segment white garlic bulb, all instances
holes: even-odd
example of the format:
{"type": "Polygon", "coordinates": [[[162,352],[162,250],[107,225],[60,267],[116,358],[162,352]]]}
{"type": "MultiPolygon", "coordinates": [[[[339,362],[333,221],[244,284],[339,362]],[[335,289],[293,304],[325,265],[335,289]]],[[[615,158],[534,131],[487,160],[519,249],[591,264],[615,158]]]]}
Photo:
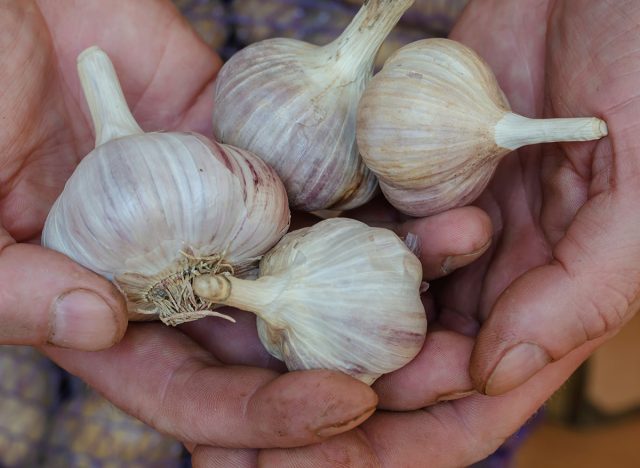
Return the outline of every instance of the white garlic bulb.
{"type": "Polygon", "coordinates": [[[446,39],[427,39],[410,44],[397,51],[370,83],[359,105],[357,139],[365,163],[378,175],[381,188],[388,200],[403,213],[416,216],[426,216],[473,202],[487,185],[502,157],[514,150],[526,145],[547,142],[595,140],[607,135],[607,126],[602,120],[594,118],[550,119],[529,119],[513,113],[490,68],[473,50],[457,42],[446,39]]]}
{"type": "Polygon", "coordinates": [[[217,78],[213,118],[215,135],[218,140],[252,151],[274,168],[286,186],[291,206],[297,209],[308,211],[327,209],[343,210],[357,207],[369,201],[377,192],[377,180],[361,161],[355,139],[357,105],[366,84],[370,80],[376,54],[385,38],[414,0],[368,0],[343,33],[334,41],[322,47],[291,39],[270,39],[252,45],[235,54],[222,68],[217,78]]]}
{"type": "Polygon", "coordinates": [[[197,134],[177,133],[143,133],[129,111],[113,67],[107,55],[96,46],[82,53],[78,59],[78,70],[96,131],[96,148],[81,161],[48,215],[42,237],[45,246],[63,253],[84,266],[114,281],[126,295],[130,313],[150,315],[172,325],[210,315],[217,315],[210,304],[193,295],[190,282],[194,275],[212,271],[234,271],[238,276],[256,267],[259,257],[282,237],[288,228],[289,212],[285,190],[274,171],[258,158],[245,151],[212,142],[197,134]]]}
{"type": "Polygon", "coordinates": [[[358,221],[341,218],[333,218],[288,234],[260,261],[260,277],[256,280],[238,279],[229,274],[203,275],[194,279],[194,292],[208,300],[236,307],[257,314],[259,338],[272,355],[284,361],[290,370],[323,368],[343,371],[370,385],[381,375],[401,368],[414,358],[423,345],[427,325],[425,312],[420,297],[422,270],[420,262],[393,232],[380,228],[372,228],[358,221]]]}

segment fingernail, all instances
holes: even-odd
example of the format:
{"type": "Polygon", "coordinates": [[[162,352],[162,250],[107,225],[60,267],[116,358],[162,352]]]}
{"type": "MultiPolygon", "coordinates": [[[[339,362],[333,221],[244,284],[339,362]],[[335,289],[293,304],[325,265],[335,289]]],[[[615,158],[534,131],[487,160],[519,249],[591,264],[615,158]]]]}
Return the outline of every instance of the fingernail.
{"type": "Polygon", "coordinates": [[[367,410],[356,417],[348,420],[339,422],[331,425],[322,427],[314,432],[318,437],[325,438],[331,437],[345,432],[359,425],[371,416],[375,412],[376,408],[374,407],[367,410]]]}
{"type": "Polygon", "coordinates": [[[57,346],[82,350],[95,350],[104,349],[114,344],[118,333],[118,325],[115,313],[101,297],[91,291],[78,289],[60,295],[54,302],[52,310],[52,322],[49,337],[49,343],[57,346]]]}
{"type": "Polygon", "coordinates": [[[540,347],[532,343],[523,343],[515,346],[506,352],[499,362],[487,381],[485,388],[486,395],[500,395],[517,387],[521,384],[525,382],[548,364],[551,360],[547,352],[540,347]]]}
{"type": "Polygon", "coordinates": [[[442,273],[446,275],[456,270],[469,264],[475,260],[483,254],[488,249],[491,244],[491,239],[479,249],[473,252],[467,254],[447,256],[441,265],[441,269],[442,273]]]}
{"type": "Polygon", "coordinates": [[[454,392],[440,396],[436,401],[437,403],[441,402],[452,401],[464,398],[472,395],[478,393],[474,390],[468,390],[470,391],[454,392]]]}

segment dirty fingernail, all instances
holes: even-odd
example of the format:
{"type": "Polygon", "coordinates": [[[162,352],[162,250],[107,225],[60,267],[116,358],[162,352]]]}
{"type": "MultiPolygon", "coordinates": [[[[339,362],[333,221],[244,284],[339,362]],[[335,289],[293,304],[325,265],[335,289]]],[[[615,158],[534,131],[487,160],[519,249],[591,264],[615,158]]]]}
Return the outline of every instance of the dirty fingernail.
{"type": "Polygon", "coordinates": [[[346,421],[342,421],[331,425],[322,427],[315,431],[316,435],[322,438],[327,438],[336,435],[340,434],[358,426],[367,419],[375,412],[376,408],[373,407],[360,414],[360,415],[352,419],[346,421]]]}
{"type": "Polygon", "coordinates": [[[460,268],[468,265],[484,254],[491,244],[490,240],[479,249],[467,254],[447,256],[441,265],[441,270],[443,274],[447,275],[460,268]]]}
{"type": "Polygon", "coordinates": [[[487,381],[484,392],[488,395],[499,395],[507,392],[517,387],[521,384],[525,382],[549,363],[551,359],[547,352],[540,347],[532,343],[523,343],[515,346],[506,352],[499,362],[487,381]]]}
{"type": "Polygon", "coordinates": [[[57,297],[54,301],[52,309],[52,320],[49,338],[49,343],[57,346],[82,350],[95,350],[104,349],[116,343],[118,332],[118,324],[115,313],[107,303],[98,295],[91,291],[78,289],[67,292],[57,297]]]}
{"type": "Polygon", "coordinates": [[[452,401],[464,398],[472,395],[478,393],[474,390],[468,390],[470,391],[454,392],[440,396],[436,401],[437,403],[441,402],[452,401]]]}

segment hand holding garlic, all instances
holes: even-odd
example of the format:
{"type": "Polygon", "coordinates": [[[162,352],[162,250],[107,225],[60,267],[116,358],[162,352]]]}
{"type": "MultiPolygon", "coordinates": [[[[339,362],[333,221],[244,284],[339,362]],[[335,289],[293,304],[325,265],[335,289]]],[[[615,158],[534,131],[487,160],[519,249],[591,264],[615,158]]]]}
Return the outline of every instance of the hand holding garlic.
{"type": "MultiPolygon", "coordinates": [[[[302,459],[306,462],[313,461],[315,455],[321,462],[334,453],[354,453],[349,451],[358,450],[359,459],[384,460],[392,466],[402,465],[415,466],[427,460],[432,464],[444,463],[466,465],[481,458],[495,448],[496,441],[502,440],[524,420],[530,416],[533,406],[547,397],[583,357],[581,349],[567,359],[551,367],[537,380],[535,385],[528,385],[511,395],[498,399],[466,398],[456,403],[441,403],[431,410],[423,410],[407,415],[387,412],[373,417],[363,435],[334,439],[319,448],[315,446],[286,453],[272,450],[260,456],[267,458],[278,467],[278,455],[288,461],[302,459]],[[494,420],[500,415],[501,424],[497,427],[486,422],[494,420]],[[469,431],[477,435],[470,444],[469,431]],[[371,450],[376,452],[368,458],[371,450]],[[414,436],[408,439],[407,432],[414,436]],[[344,444],[345,439],[350,443],[344,444]],[[419,446],[415,441],[420,440],[419,446]],[[396,449],[403,446],[403,450],[396,449]]],[[[633,174],[634,164],[629,150],[637,146],[637,142],[632,138],[635,128],[633,115],[638,111],[628,93],[620,99],[610,99],[611,110],[603,114],[610,124],[617,152],[614,158],[609,158],[611,153],[605,144],[597,146],[598,150],[593,153],[593,161],[587,151],[563,149],[573,162],[588,162],[569,168],[570,175],[583,175],[570,172],[585,167],[612,169],[599,172],[591,181],[594,191],[578,183],[578,190],[554,191],[549,190],[545,199],[543,208],[546,227],[552,238],[564,233],[563,229],[570,225],[577,210],[583,206],[585,199],[589,201],[571,230],[571,237],[584,242],[592,248],[581,251],[589,255],[580,257],[580,261],[596,257],[597,268],[592,271],[604,270],[604,274],[585,275],[585,270],[578,270],[587,287],[576,297],[582,300],[582,304],[593,305],[589,300],[593,298],[593,291],[604,284],[612,286],[617,291],[618,282],[609,280],[616,279],[615,270],[629,272],[626,279],[634,274],[633,264],[637,259],[628,248],[636,230],[633,197],[626,198],[628,203],[623,203],[624,193],[630,195],[635,193],[633,186],[628,182],[635,177],[621,178],[616,166],[620,164],[633,174]],[[600,242],[602,235],[589,229],[599,223],[588,223],[595,219],[607,226],[606,241],[600,242]],[[618,190],[601,190],[603,185],[613,181],[622,183],[623,187],[618,186],[618,190]],[[586,194],[584,199],[572,199],[568,196],[556,196],[562,194],[586,194]],[[621,249],[617,251],[620,255],[612,255],[611,244],[621,249]],[[601,203],[603,197],[608,203],[601,203]],[[603,206],[612,212],[607,213],[603,206]],[[590,162],[599,163],[592,166],[590,162]]],[[[615,39],[614,49],[625,56],[625,52],[635,57],[633,48],[638,45],[629,31],[633,31],[633,21],[619,23],[620,37],[611,38],[609,20],[603,25],[600,7],[601,2],[592,2],[585,8],[586,3],[558,1],[550,15],[557,31],[549,36],[553,43],[550,48],[553,52],[552,63],[558,78],[551,78],[550,87],[555,89],[552,100],[557,104],[569,104],[574,110],[585,112],[575,115],[590,115],[595,110],[604,109],[590,88],[594,77],[584,81],[575,75],[573,80],[562,79],[571,76],[573,70],[584,70],[598,62],[587,62],[586,57],[593,58],[593,52],[599,52],[598,58],[605,60],[606,56],[597,44],[611,44],[610,39],[615,39]],[[564,38],[558,33],[579,30],[585,23],[582,32],[590,40],[577,50],[563,42],[571,34],[565,34],[564,38]],[[563,82],[578,83],[571,88],[561,87],[563,82]],[[571,53],[561,54],[571,47],[571,53]],[[577,100],[575,96],[581,96],[583,100],[577,100]],[[585,59],[581,62],[575,57],[585,59]]],[[[537,208],[541,205],[539,171],[539,166],[521,161],[520,172],[514,169],[515,164],[508,166],[506,174],[500,174],[493,187],[503,186],[510,189],[499,193],[510,195],[501,198],[498,212],[514,224],[507,223],[507,229],[501,232],[502,250],[487,275],[473,275],[473,282],[467,275],[465,283],[458,283],[457,295],[450,292],[449,296],[464,296],[473,304],[490,301],[486,297],[491,289],[502,290],[504,278],[511,279],[514,272],[520,271],[524,266],[533,268],[539,265],[546,252],[539,252],[547,239],[541,241],[540,229],[529,229],[529,222],[538,223],[541,218],[537,208]],[[470,291],[482,291],[483,300],[475,300],[475,294],[466,295],[470,291]],[[511,261],[505,261],[510,255],[511,261]]],[[[552,306],[541,309],[544,319],[529,320],[521,319],[544,333],[557,329],[557,313],[554,317],[544,316],[545,311],[555,312],[554,302],[567,294],[566,289],[559,295],[546,296],[539,293],[539,288],[523,288],[529,291],[531,301],[524,305],[546,300],[552,306]]],[[[601,84],[603,89],[610,89],[612,76],[619,85],[618,79],[638,78],[633,71],[625,68],[627,61],[616,61],[599,70],[601,75],[596,74],[596,82],[601,84]],[[608,79],[602,80],[605,69],[608,79]]],[[[167,369],[157,365],[157,347],[145,347],[145,342],[154,338],[150,332],[136,341],[127,343],[133,348],[146,350],[148,359],[139,359],[136,363],[136,370],[147,370],[147,366],[154,368],[155,375],[164,376],[167,369]]],[[[526,30],[530,20],[531,9],[521,8],[527,15],[518,18],[513,10],[515,20],[512,25],[516,33],[521,31],[520,40],[509,42],[515,46],[527,47],[532,41],[526,30]]],[[[119,354],[107,356],[99,362],[101,369],[106,369],[113,375],[117,375],[116,369],[130,377],[130,382],[137,382],[139,375],[126,367],[117,368],[119,354]]],[[[442,374],[450,376],[466,373],[467,361],[457,355],[458,359],[447,361],[450,369],[442,374]]],[[[540,79],[532,70],[541,70],[540,64],[526,63],[527,78],[534,82],[537,90],[534,94],[538,106],[542,101],[539,94],[540,79]]],[[[241,462],[255,455],[246,450],[230,452],[227,461],[231,461],[236,457],[241,457],[241,462]]],[[[476,30],[474,36],[480,39],[488,40],[486,33],[497,28],[485,26],[476,30]]],[[[245,446],[257,446],[250,427],[239,425],[251,435],[243,440],[245,446]]],[[[555,188],[566,188],[583,179],[579,177],[571,178],[568,184],[566,177],[558,177],[554,183],[563,182],[567,185],[555,188]]],[[[525,53],[503,54],[508,61],[539,55],[525,53]]],[[[516,316],[509,320],[492,319],[493,329],[501,322],[511,324],[523,323],[516,316]]],[[[160,407],[151,412],[146,401],[142,406],[146,414],[167,416],[160,407]]],[[[185,400],[168,398],[172,408],[185,409],[185,400]]],[[[573,333],[562,333],[560,338],[555,341],[565,347],[573,333]]],[[[540,18],[546,19],[549,14],[545,2],[535,2],[542,12],[540,18]]],[[[461,348],[454,340],[444,341],[442,349],[461,348]]],[[[564,313],[562,318],[575,319],[576,325],[584,325],[583,318],[564,313]]],[[[387,383],[386,388],[402,388],[402,378],[387,383]]],[[[508,8],[516,2],[509,1],[503,2],[492,2],[493,6],[508,8]]],[[[492,15],[473,15],[477,10],[470,10],[469,17],[484,20],[492,15]]],[[[191,422],[198,419],[201,414],[191,411],[186,418],[191,422]]],[[[551,163],[551,168],[557,169],[558,176],[565,175],[564,169],[551,163]]],[[[389,402],[401,395],[391,393],[386,395],[385,402],[389,402]]],[[[605,286],[603,293],[597,299],[613,297],[605,286]]],[[[496,15],[496,26],[504,27],[504,18],[496,15]]],[[[185,359],[194,349],[181,349],[185,352],[177,356],[185,359]]],[[[199,399],[200,407],[208,407],[209,400],[199,399]]],[[[635,89],[632,80],[627,87],[622,85],[618,89],[635,89]]],[[[547,165],[554,155],[546,149],[547,165]]],[[[476,318],[475,305],[463,310],[475,309],[468,314],[476,318]]],[[[139,395],[132,391],[128,396],[140,400],[139,395]]],[[[565,311],[574,311],[578,308],[569,304],[565,311]]],[[[491,353],[485,352],[480,354],[489,360],[491,353]]],[[[182,375],[179,366],[172,375],[182,375]]],[[[215,449],[215,455],[220,458],[222,450],[215,449]]],[[[566,252],[567,242],[558,250],[566,252]]],[[[194,375],[202,377],[204,371],[197,371],[194,375]]],[[[265,418],[266,422],[276,419],[280,415],[275,414],[276,418],[265,418]]],[[[291,387],[283,386],[282,391],[290,391],[291,387]]],[[[151,384],[144,390],[155,390],[151,384]]],[[[456,388],[461,391],[469,389],[461,386],[456,388]]],[[[176,427],[166,420],[167,427],[176,427]]],[[[102,382],[108,389],[114,386],[102,382]]],[[[484,337],[496,336],[488,332],[484,337]]],[[[237,424],[230,424],[232,429],[237,428],[237,424]]],[[[205,379],[198,379],[199,384],[204,383],[205,379]]],[[[415,377],[425,375],[414,372],[415,377]]],[[[415,383],[421,379],[408,379],[415,383]]],[[[203,385],[198,388],[212,390],[203,385]]],[[[173,395],[181,392],[169,392],[169,396],[173,395]]],[[[474,2],[481,7],[484,2],[474,2]]],[[[607,93],[606,98],[616,97],[607,93]]],[[[558,285],[559,290],[566,284],[558,285]]],[[[209,385],[217,380],[212,378],[209,385]]],[[[630,14],[631,19],[638,20],[630,14]]],[[[563,329],[567,324],[562,322],[563,329]]],[[[437,359],[430,362],[436,364],[437,359]]],[[[518,1],[520,7],[524,4],[518,1]]],[[[536,30],[540,24],[535,24],[536,30]]],[[[602,310],[612,310],[606,307],[602,310]]],[[[510,336],[520,336],[516,333],[510,336]]]]}
{"type": "MultiPolygon", "coordinates": [[[[0,342],[38,345],[58,365],[81,378],[116,405],[164,433],[201,450],[210,445],[230,447],[274,447],[312,444],[356,426],[370,415],[378,399],[368,386],[337,372],[318,371],[290,373],[283,376],[266,364],[268,353],[261,348],[254,328],[219,320],[192,322],[178,331],[158,323],[130,324],[123,339],[127,313],[122,294],[106,280],[82,267],[65,256],[37,245],[47,213],[81,158],[91,149],[92,123],[82,98],[75,65],[77,53],[92,43],[102,44],[117,65],[128,100],[135,103],[135,115],[145,127],[160,129],[197,129],[208,134],[211,112],[201,91],[214,83],[217,59],[207,46],[199,41],[169,1],[143,0],[102,0],[37,2],[29,0],[0,2],[0,31],[11,47],[0,48],[0,115],[3,125],[0,135],[0,179],[0,222],[9,235],[0,235],[1,320],[0,342]],[[207,326],[219,330],[218,323],[234,325],[234,343],[218,340],[217,347],[196,339],[197,331],[215,336],[207,326]],[[98,307],[73,298],[75,292],[97,296],[98,307]],[[56,306],[62,306],[65,299],[72,300],[63,321],[58,322],[56,306]],[[59,347],[93,350],[110,347],[102,352],[77,352],[59,347]],[[156,34],[159,27],[168,34],[156,34]]],[[[243,322],[233,310],[228,313],[243,322]]]]}
{"type": "Polygon", "coordinates": [[[214,305],[199,300],[191,290],[191,280],[200,273],[229,271],[241,276],[253,269],[258,258],[287,231],[289,220],[289,211],[284,188],[274,172],[263,162],[248,152],[210,141],[196,134],[176,133],[143,133],[131,115],[110,60],[102,50],[93,46],[78,57],[79,74],[96,130],[96,149],[82,160],[49,213],[43,233],[43,244],[68,256],[84,266],[116,282],[125,294],[132,317],[155,316],[167,324],[174,325],[209,315],[222,315],[212,309],[214,305]]]}
{"type": "MultiPolygon", "coordinates": [[[[476,206],[459,208],[409,222],[412,231],[455,239],[478,231],[467,222],[483,208],[494,223],[494,242],[482,260],[452,277],[431,283],[438,314],[421,353],[411,366],[375,384],[383,408],[410,400],[418,410],[408,413],[380,412],[367,421],[363,430],[337,437],[320,445],[293,450],[263,451],[257,457],[275,467],[287,464],[319,465],[347,454],[371,466],[469,466],[487,457],[518,430],[596,348],[614,335],[634,313],[640,261],[640,219],[637,211],[640,143],[638,87],[640,38],[637,33],[640,11],[636,1],[610,3],[595,1],[473,0],[451,36],[478,51],[490,64],[516,113],[529,116],[549,113],[573,116],[599,115],[608,123],[609,137],[594,143],[529,146],[504,159],[476,206]],[[474,388],[482,392],[506,393],[497,399],[468,394],[474,388]]],[[[243,457],[231,451],[225,454],[227,463],[241,462],[243,457]]]]}

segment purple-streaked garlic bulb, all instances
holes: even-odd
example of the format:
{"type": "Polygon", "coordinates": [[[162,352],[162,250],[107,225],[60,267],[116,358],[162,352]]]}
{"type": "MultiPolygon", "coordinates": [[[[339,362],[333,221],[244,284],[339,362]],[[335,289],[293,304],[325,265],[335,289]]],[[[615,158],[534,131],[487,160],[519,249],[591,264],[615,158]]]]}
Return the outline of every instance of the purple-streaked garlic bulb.
{"type": "Polygon", "coordinates": [[[342,34],[330,44],[321,47],[293,39],[270,39],[252,45],[235,54],[222,68],[217,79],[213,118],[215,135],[218,140],[252,151],[274,168],[286,186],[291,207],[307,211],[330,209],[341,210],[354,208],[368,202],[376,192],[377,180],[361,161],[355,138],[357,106],[365,86],[371,77],[376,54],[384,40],[413,0],[368,0],[342,34]]]}
{"type": "Polygon", "coordinates": [[[597,118],[530,119],[511,112],[509,104],[489,66],[471,49],[456,41],[445,39],[426,39],[407,45],[396,52],[369,84],[359,105],[357,139],[365,163],[379,178],[381,188],[387,198],[398,210],[413,216],[426,216],[473,202],[488,184],[500,160],[510,152],[523,146],[538,143],[595,140],[607,135],[607,123],[597,118]]]}
{"type": "Polygon", "coordinates": [[[401,368],[413,359],[421,349],[425,338],[427,321],[420,295],[422,284],[422,268],[418,259],[392,231],[368,226],[358,221],[344,218],[330,218],[310,227],[289,233],[261,259],[259,278],[255,280],[239,279],[226,273],[204,275],[194,279],[194,289],[197,294],[212,302],[233,306],[257,314],[260,340],[272,355],[285,362],[290,370],[315,369],[339,370],[370,385],[381,375],[401,368]]]}
{"type": "Polygon", "coordinates": [[[213,142],[200,135],[174,132],[162,133],[144,133],[131,115],[110,59],[102,50],[93,46],[78,57],[78,68],[83,89],[95,127],[96,147],[77,167],[48,215],[42,237],[45,246],[63,253],[82,265],[115,282],[125,294],[132,317],[150,316],[172,325],[210,315],[221,315],[213,311],[213,305],[194,296],[190,281],[199,274],[223,271],[242,276],[255,269],[259,258],[283,236],[288,228],[289,212],[285,190],[274,171],[261,160],[246,151],[213,142]]]}

